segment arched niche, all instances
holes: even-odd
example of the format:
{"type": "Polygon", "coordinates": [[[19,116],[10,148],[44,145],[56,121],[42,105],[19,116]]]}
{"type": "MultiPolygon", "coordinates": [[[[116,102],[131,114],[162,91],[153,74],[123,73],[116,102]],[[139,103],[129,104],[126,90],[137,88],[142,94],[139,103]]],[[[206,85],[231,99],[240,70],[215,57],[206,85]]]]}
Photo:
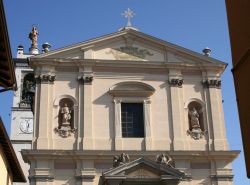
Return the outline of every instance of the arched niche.
{"type": "Polygon", "coordinates": [[[59,96],[55,99],[54,104],[54,106],[59,106],[59,103],[61,99],[66,99],[64,98],[69,99],[73,102],[74,107],[77,106],[78,106],[78,104],[76,100],[73,96],[69,95],[63,95],[59,96]]]}
{"type": "Polygon", "coordinates": [[[199,103],[202,107],[203,110],[205,106],[205,103],[201,100],[196,98],[192,98],[190,99],[189,100],[185,102],[184,108],[187,109],[189,104],[192,102],[196,102],[199,103]]]}
{"type": "Polygon", "coordinates": [[[197,101],[193,101],[188,104],[188,114],[189,126],[189,130],[193,130],[191,129],[199,127],[203,132],[204,130],[203,109],[202,105],[198,102],[197,101]],[[195,123],[196,122],[198,123],[195,123]]]}
{"type": "Polygon", "coordinates": [[[129,81],[125,82],[121,82],[116,84],[109,89],[109,93],[114,96],[117,97],[125,97],[123,96],[130,97],[148,97],[154,94],[155,90],[153,87],[147,84],[140,82],[129,81]]]}
{"type": "Polygon", "coordinates": [[[23,81],[21,97],[20,107],[30,107],[33,113],[34,106],[34,102],[35,90],[36,84],[33,71],[32,73],[31,71],[30,73],[28,73],[24,76],[23,81]]]}
{"type": "Polygon", "coordinates": [[[76,131],[76,127],[77,111],[77,106],[78,106],[77,102],[74,97],[73,97],[69,95],[62,95],[58,97],[57,97],[54,102],[54,107],[56,108],[55,112],[57,120],[57,125],[55,129],[55,132],[59,134],[61,137],[65,138],[69,136],[76,131]]]}
{"type": "Polygon", "coordinates": [[[184,108],[187,109],[187,115],[186,113],[188,120],[188,128],[187,133],[194,139],[200,139],[204,136],[205,130],[205,103],[201,100],[194,98],[192,98],[186,102],[184,108]]]}

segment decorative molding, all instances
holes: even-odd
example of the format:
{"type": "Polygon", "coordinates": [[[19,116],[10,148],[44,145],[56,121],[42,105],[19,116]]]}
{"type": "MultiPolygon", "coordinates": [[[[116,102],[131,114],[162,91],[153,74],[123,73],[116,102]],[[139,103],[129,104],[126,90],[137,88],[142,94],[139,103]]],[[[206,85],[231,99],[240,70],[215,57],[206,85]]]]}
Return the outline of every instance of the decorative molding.
{"type": "Polygon", "coordinates": [[[75,134],[77,130],[77,128],[70,129],[72,128],[70,126],[64,127],[66,126],[62,126],[61,128],[56,127],[54,130],[54,132],[59,134],[62,138],[66,138],[72,135],[73,134],[75,134]]]}
{"type": "Polygon", "coordinates": [[[187,130],[187,135],[190,135],[193,139],[198,140],[203,138],[206,132],[207,131],[203,131],[199,128],[192,128],[192,130],[187,130]]]}
{"type": "Polygon", "coordinates": [[[192,176],[190,175],[185,175],[185,177],[181,177],[183,178],[179,181],[192,181],[192,176]]]}
{"type": "Polygon", "coordinates": [[[82,179],[93,180],[95,177],[95,175],[76,175],[75,177],[79,179],[81,179],[84,180],[82,179]]]}
{"type": "Polygon", "coordinates": [[[209,88],[221,88],[221,80],[217,79],[206,79],[208,80],[203,80],[202,83],[204,87],[209,88]]]}
{"type": "Polygon", "coordinates": [[[210,176],[212,181],[233,181],[233,177],[235,176],[232,175],[212,175],[210,176]]]}
{"type": "Polygon", "coordinates": [[[36,82],[37,83],[49,83],[53,84],[56,78],[56,75],[44,74],[43,75],[39,75],[35,76],[36,82]]]}
{"type": "Polygon", "coordinates": [[[145,99],[147,100],[143,100],[144,104],[151,104],[152,101],[149,99],[145,99]]]}
{"type": "Polygon", "coordinates": [[[79,76],[77,80],[78,80],[80,84],[87,84],[91,85],[93,80],[93,75],[85,75],[87,76],[83,75],[85,76],[79,76]]]}
{"type": "Polygon", "coordinates": [[[37,180],[48,181],[52,181],[54,180],[54,176],[53,171],[49,168],[35,168],[30,172],[31,176],[30,174],[28,178],[32,181],[35,180],[35,181],[37,180]]]}
{"type": "Polygon", "coordinates": [[[169,84],[172,86],[182,87],[183,81],[183,79],[181,78],[173,78],[169,80],[169,84]]]}
{"type": "MultiPolygon", "coordinates": [[[[95,150],[78,150],[76,153],[75,150],[52,150],[32,149],[25,149],[21,151],[25,162],[29,162],[32,160],[38,159],[42,155],[48,159],[53,159],[58,156],[58,152],[60,151],[60,155],[59,159],[89,160],[93,160],[101,156],[103,160],[112,160],[113,156],[116,155],[120,155],[121,151],[115,151],[95,150]]],[[[229,162],[233,161],[233,160],[239,156],[240,152],[239,150],[226,151],[220,150],[222,151],[212,151],[208,152],[200,151],[187,151],[189,150],[183,151],[178,151],[169,151],[168,153],[173,159],[184,160],[189,160],[191,156],[195,156],[196,160],[200,159],[201,160],[216,160],[214,159],[226,160],[229,162]]],[[[147,156],[147,158],[154,158],[156,153],[154,152],[156,151],[144,151],[134,150],[130,150],[125,153],[129,154],[130,158],[134,159],[143,156],[147,156]]],[[[162,153],[167,152],[165,151],[158,151],[162,153]]]]}
{"type": "Polygon", "coordinates": [[[30,181],[35,180],[51,181],[50,182],[54,181],[54,176],[48,175],[32,175],[34,176],[29,176],[28,178],[30,181]]]}
{"type": "Polygon", "coordinates": [[[119,104],[123,101],[120,99],[115,99],[113,100],[115,104],[119,104]]]}
{"type": "Polygon", "coordinates": [[[53,106],[54,105],[55,106],[59,106],[59,101],[62,99],[67,98],[73,101],[74,107],[77,106],[78,106],[78,102],[77,101],[73,96],[66,94],[62,95],[61,95],[55,98],[53,106]]]}
{"type": "Polygon", "coordinates": [[[109,93],[114,96],[117,97],[148,97],[154,94],[155,90],[153,87],[147,84],[141,82],[131,81],[127,81],[125,82],[121,82],[116,84],[109,89],[109,93]]]}
{"type": "Polygon", "coordinates": [[[144,58],[147,56],[145,55],[153,56],[153,53],[150,53],[148,50],[144,49],[140,49],[137,47],[130,46],[126,46],[124,47],[116,48],[115,50],[131,55],[141,58],[145,59],[144,58]]]}
{"type": "Polygon", "coordinates": [[[83,179],[88,180],[93,180],[95,177],[95,169],[86,169],[82,170],[78,169],[77,168],[75,177],[78,179],[85,180],[83,179]]]}

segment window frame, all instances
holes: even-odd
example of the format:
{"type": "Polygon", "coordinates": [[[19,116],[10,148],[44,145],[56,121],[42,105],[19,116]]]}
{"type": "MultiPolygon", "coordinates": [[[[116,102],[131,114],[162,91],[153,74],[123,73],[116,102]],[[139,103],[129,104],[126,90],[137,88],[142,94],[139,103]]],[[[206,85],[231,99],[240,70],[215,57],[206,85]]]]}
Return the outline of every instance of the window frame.
{"type": "Polygon", "coordinates": [[[135,103],[121,102],[121,120],[122,138],[144,138],[145,136],[145,134],[144,129],[145,131],[144,124],[144,115],[143,104],[141,103],[135,103]],[[126,113],[132,113],[132,117],[131,121],[127,120],[127,118],[129,118],[129,114],[123,115],[126,112],[123,112],[123,109],[127,109],[127,108],[131,109],[132,108],[134,110],[130,111],[127,110],[126,113]],[[123,121],[123,118],[125,118],[126,120],[127,121],[123,121]],[[124,117],[122,116],[126,116],[124,117]],[[134,118],[135,116],[135,120],[134,118]]]}
{"type": "Polygon", "coordinates": [[[150,120],[150,106],[151,102],[149,98],[145,97],[114,97],[115,109],[115,138],[125,138],[127,137],[122,137],[122,131],[121,112],[121,103],[142,103],[143,105],[143,111],[144,129],[144,138],[147,137],[151,137],[150,120]]]}

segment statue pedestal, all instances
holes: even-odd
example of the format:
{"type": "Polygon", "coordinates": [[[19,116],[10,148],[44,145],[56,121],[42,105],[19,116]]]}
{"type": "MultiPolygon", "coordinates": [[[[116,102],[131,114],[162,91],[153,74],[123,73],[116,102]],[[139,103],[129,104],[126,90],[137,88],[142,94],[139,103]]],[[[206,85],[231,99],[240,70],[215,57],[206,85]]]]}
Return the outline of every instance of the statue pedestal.
{"type": "Polygon", "coordinates": [[[32,47],[30,48],[29,49],[30,54],[34,54],[35,55],[39,54],[39,49],[37,48],[32,47]]]}
{"type": "Polygon", "coordinates": [[[196,140],[201,139],[204,135],[204,131],[203,131],[198,127],[196,128],[192,128],[192,130],[188,130],[187,132],[192,138],[196,140]]]}

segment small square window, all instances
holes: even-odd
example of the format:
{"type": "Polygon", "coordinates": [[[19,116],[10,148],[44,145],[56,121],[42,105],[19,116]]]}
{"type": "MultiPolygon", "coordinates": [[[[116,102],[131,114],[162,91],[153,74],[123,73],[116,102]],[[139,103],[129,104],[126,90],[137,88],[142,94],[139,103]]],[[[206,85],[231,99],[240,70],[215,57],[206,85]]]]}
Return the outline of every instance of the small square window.
{"type": "Polygon", "coordinates": [[[143,108],[143,104],[141,103],[121,103],[121,112],[122,130],[122,137],[133,137],[135,138],[144,137],[144,125],[143,108]]]}

